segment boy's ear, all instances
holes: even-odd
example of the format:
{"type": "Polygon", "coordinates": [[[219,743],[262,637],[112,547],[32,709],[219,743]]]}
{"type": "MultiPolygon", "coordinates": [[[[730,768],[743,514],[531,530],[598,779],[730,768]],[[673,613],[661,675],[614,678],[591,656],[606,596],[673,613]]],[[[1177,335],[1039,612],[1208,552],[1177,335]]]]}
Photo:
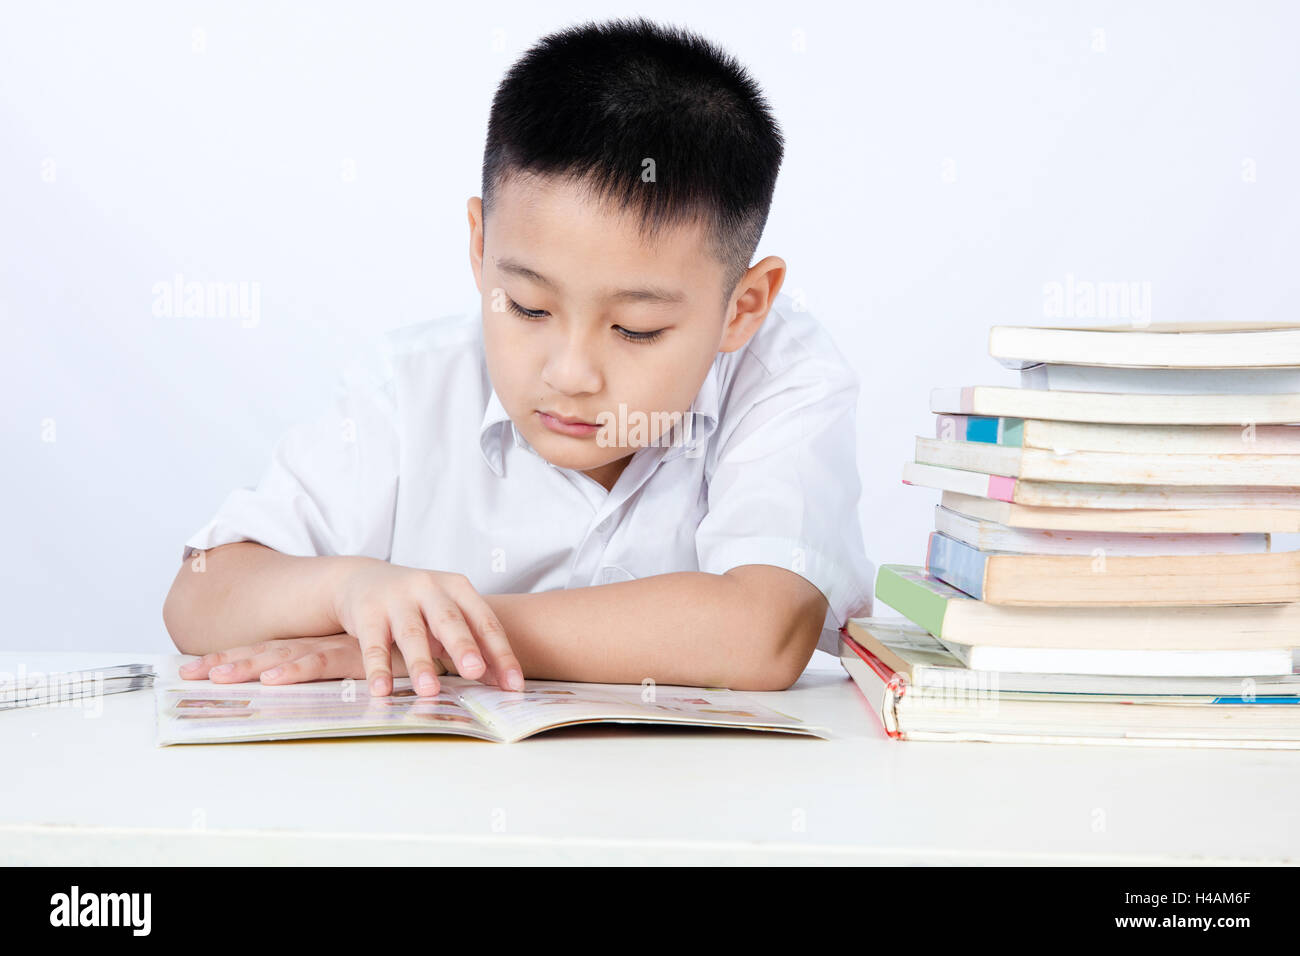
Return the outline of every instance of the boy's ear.
{"type": "Polygon", "coordinates": [[[470,257],[471,267],[476,285],[480,293],[482,292],[482,263],[484,251],[484,236],[481,197],[472,197],[468,200],[467,207],[468,222],[470,229],[470,257]]]}
{"type": "Polygon", "coordinates": [[[719,347],[719,352],[732,352],[744,346],[758,329],[766,315],[766,311],[760,312],[738,308],[736,312],[726,324],[723,337],[719,347]]]}
{"type": "Polygon", "coordinates": [[[719,348],[720,352],[730,352],[743,347],[757,331],[768,313],[783,284],[787,269],[783,260],[775,256],[768,256],[750,268],[738,284],[739,293],[734,308],[734,312],[726,322],[719,348]]]}

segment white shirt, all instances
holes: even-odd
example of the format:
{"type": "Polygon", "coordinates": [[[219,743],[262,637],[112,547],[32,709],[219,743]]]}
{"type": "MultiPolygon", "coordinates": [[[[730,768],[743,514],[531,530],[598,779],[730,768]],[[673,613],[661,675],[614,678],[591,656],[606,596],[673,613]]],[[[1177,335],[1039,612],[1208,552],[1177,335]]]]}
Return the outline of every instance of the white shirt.
{"type": "Polygon", "coordinates": [[[317,420],[292,427],[277,444],[269,468],[257,487],[232,490],[213,518],[188,540],[184,553],[248,539],[289,555],[364,555],[406,566],[464,573],[480,593],[519,593],[588,586],[680,571],[723,572],[744,564],[770,564],[796,571],[820,589],[829,602],[819,648],[836,654],[837,630],[849,615],[870,614],[874,566],[865,556],[857,508],[860,490],[855,451],[858,378],[818,322],[782,293],[745,347],[716,356],[675,443],[638,448],[610,492],[581,471],[555,466],[541,457],[515,428],[489,380],[483,352],[480,302],[459,313],[404,326],[383,335],[372,355],[345,370],[332,409],[317,420]]]}

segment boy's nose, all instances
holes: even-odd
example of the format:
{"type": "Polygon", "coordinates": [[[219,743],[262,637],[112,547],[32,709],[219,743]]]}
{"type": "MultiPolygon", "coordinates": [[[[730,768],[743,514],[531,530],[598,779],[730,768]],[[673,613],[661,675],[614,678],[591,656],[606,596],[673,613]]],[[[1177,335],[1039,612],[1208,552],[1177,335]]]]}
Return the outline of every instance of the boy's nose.
{"type": "Polygon", "coordinates": [[[543,370],[543,381],[550,388],[565,394],[585,394],[598,392],[602,384],[602,375],[589,350],[589,346],[571,336],[563,346],[552,353],[543,370]]]}

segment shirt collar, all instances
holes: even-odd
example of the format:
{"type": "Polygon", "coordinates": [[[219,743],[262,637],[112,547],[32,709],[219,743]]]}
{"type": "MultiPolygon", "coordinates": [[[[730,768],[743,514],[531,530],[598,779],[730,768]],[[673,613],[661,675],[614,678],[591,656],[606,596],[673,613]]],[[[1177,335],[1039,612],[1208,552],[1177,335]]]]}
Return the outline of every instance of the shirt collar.
{"type": "Polygon", "coordinates": [[[666,462],[688,452],[694,458],[716,429],[719,421],[720,395],[719,378],[721,374],[720,365],[725,357],[720,353],[715,359],[690,408],[684,415],[681,430],[675,437],[662,460],[666,462]]]}
{"type": "Polygon", "coordinates": [[[503,464],[506,434],[513,434],[517,444],[519,437],[509,416],[493,386],[481,424],[480,437],[480,445],[485,460],[494,473],[501,477],[504,473],[503,464]]]}
{"type": "MultiPolygon", "coordinates": [[[[662,460],[667,461],[689,452],[694,457],[717,428],[720,404],[720,366],[723,356],[719,355],[715,359],[690,408],[683,416],[683,420],[662,460]]],[[[493,386],[490,393],[480,428],[480,447],[485,460],[495,474],[502,477],[506,437],[511,436],[516,444],[521,446],[525,444],[493,386]]]]}

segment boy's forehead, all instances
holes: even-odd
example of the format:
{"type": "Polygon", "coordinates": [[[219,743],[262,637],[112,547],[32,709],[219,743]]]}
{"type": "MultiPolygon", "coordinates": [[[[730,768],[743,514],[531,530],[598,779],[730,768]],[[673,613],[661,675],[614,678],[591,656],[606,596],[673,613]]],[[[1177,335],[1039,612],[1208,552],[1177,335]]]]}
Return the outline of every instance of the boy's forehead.
{"type": "Polygon", "coordinates": [[[500,228],[521,230],[543,228],[550,230],[567,225],[575,225],[601,232],[606,242],[615,239],[642,246],[651,252],[664,245],[695,247],[706,235],[703,221],[662,226],[654,236],[646,236],[641,232],[639,211],[622,207],[611,201],[595,196],[584,183],[565,177],[519,174],[505,180],[495,194],[494,209],[488,213],[500,228]]]}
{"type": "Polygon", "coordinates": [[[705,228],[698,222],[665,226],[652,238],[641,233],[638,214],[595,199],[585,187],[571,180],[530,175],[511,177],[497,191],[485,239],[497,268],[537,281],[538,275],[551,279],[547,268],[570,271],[574,261],[581,261],[586,279],[594,279],[599,275],[629,279],[635,276],[650,280],[657,287],[674,286],[689,293],[692,287],[712,288],[722,267],[707,253],[705,228]]]}

